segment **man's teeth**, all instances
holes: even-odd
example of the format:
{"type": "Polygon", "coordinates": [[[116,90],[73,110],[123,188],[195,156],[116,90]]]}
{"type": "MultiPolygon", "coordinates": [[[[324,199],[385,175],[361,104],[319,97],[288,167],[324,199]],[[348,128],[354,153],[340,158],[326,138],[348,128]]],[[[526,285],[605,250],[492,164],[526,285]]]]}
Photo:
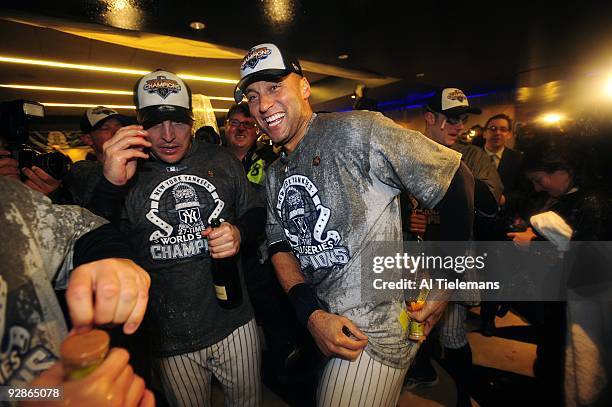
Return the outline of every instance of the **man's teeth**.
{"type": "Polygon", "coordinates": [[[265,118],[265,120],[269,127],[273,127],[277,125],[281,122],[285,115],[284,113],[278,113],[265,118]]]}

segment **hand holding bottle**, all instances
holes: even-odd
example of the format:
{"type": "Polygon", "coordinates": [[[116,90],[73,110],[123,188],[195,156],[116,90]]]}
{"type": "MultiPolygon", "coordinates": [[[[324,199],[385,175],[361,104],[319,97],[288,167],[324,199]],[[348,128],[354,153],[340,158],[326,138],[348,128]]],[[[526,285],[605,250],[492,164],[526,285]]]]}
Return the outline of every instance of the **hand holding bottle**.
{"type": "Polygon", "coordinates": [[[211,221],[211,226],[202,232],[202,236],[208,239],[208,246],[212,258],[219,259],[234,256],[238,253],[241,242],[241,236],[238,228],[228,222],[219,222],[218,227],[213,224],[217,220],[216,218],[211,221]]]}

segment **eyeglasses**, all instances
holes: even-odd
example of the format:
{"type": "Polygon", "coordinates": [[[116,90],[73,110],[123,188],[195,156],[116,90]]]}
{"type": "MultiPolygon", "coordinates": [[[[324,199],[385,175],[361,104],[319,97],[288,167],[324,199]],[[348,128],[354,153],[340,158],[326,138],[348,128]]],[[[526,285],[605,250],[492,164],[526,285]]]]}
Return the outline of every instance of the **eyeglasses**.
{"type": "Polygon", "coordinates": [[[231,119],[226,122],[232,127],[238,127],[241,125],[248,129],[253,129],[257,127],[256,123],[255,122],[247,121],[241,121],[233,119],[231,119]]]}
{"type": "Polygon", "coordinates": [[[468,120],[468,115],[455,116],[451,116],[451,117],[445,115],[447,123],[451,125],[456,125],[460,123],[465,124],[468,120]]]}
{"type": "Polygon", "coordinates": [[[503,132],[501,133],[506,133],[510,131],[509,128],[505,127],[489,126],[491,127],[487,127],[487,131],[488,130],[494,133],[498,131],[503,132]]]}

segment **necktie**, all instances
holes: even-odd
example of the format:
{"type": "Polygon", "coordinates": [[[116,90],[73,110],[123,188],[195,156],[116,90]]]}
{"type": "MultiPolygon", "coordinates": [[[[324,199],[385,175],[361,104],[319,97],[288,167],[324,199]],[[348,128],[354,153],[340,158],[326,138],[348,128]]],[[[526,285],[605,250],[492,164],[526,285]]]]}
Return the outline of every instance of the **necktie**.
{"type": "Polygon", "coordinates": [[[492,154],[491,153],[490,158],[496,169],[498,168],[499,164],[499,158],[496,154],[492,154]]]}

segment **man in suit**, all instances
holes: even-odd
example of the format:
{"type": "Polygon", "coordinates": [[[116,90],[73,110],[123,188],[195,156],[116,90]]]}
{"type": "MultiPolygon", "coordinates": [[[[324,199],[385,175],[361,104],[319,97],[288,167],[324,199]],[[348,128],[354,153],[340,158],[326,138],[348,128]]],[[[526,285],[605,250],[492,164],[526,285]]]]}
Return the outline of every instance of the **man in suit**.
{"type": "Polygon", "coordinates": [[[496,167],[504,185],[504,194],[507,198],[509,193],[515,190],[517,186],[521,170],[521,153],[507,147],[505,145],[512,137],[512,119],[506,114],[501,113],[495,115],[488,119],[485,126],[484,137],[485,141],[484,150],[491,159],[496,167]]]}
{"type": "MultiPolygon", "coordinates": [[[[507,114],[499,113],[489,118],[485,124],[484,137],[485,143],[483,147],[486,153],[496,167],[504,187],[502,201],[502,212],[500,217],[497,221],[498,227],[492,228],[491,239],[503,239],[506,229],[512,222],[516,211],[517,201],[522,195],[519,191],[521,168],[522,154],[506,146],[507,141],[512,138],[512,120],[507,114]]],[[[495,331],[495,315],[504,316],[508,309],[508,305],[495,302],[482,302],[481,307],[481,330],[484,336],[492,336],[495,331]]]]}

